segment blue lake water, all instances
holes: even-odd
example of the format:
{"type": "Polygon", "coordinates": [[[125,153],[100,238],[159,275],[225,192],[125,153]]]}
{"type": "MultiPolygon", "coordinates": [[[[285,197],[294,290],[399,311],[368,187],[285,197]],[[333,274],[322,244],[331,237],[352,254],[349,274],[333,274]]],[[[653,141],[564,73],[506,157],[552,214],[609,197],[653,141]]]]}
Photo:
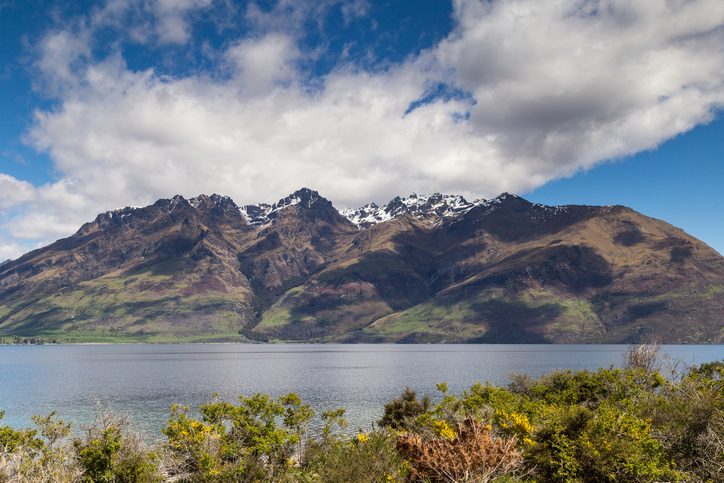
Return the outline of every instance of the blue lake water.
{"type": "MultiPolygon", "coordinates": [[[[31,415],[57,411],[64,420],[73,422],[75,427],[92,422],[96,400],[111,405],[114,410],[127,413],[153,439],[160,437],[160,428],[165,426],[171,404],[180,404],[195,408],[211,399],[214,392],[232,402],[239,395],[249,396],[259,392],[275,396],[295,392],[318,412],[328,409],[346,408],[350,428],[368,428],[383,412],[383,404],[400,395],[406,386],[439,401],[435,385],[446,381],[451,392],[460,393],[478,382],[506,385],[511,372],[539,375],[553,369],[594,370],[600,367],[619,366],[627,346],[615,345],[316,345],[299,344],[278,345],[191,344],[187,345],[100,345],[0,346],[0,410],[6,411],[2,424],[18,428],[32,426],[31,415]]],[[[661,351],[690,365],[724,359],[724,345],[666,346],[661,351]]]]}

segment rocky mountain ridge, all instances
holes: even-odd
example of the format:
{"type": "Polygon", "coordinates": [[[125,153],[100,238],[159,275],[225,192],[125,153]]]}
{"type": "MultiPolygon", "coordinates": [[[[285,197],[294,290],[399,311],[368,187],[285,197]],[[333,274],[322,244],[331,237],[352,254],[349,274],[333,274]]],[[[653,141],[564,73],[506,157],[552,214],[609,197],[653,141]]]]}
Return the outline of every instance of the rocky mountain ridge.
{"type": "MultiPolygon", "coordinates": [[[[479,200],[469,203],[461,195],[445,195],[438,193],[430,195],[418,195],[414,193],[406,198],[397,197],[381,207],[373,203],[367,204],[359,208],[346,208],[338,210],[341,215],[360,228],[368,228],[375,224],[390,221],[401,216],[409,214],[421,218],[431,218],[440,219],[449,218],[461,215],[478,205],[484,204],[495,203],[497,199],[489,200],[479,200]]],[[[321,199],[327,202],[324,198],[319,197],[318,193],[303,189],[273,204],[260,203],[253,205],[246,205],[240,208],[243,215],[250,225],[263,225],[270,222],[278,211],[300,203],[309,207],[315,202],[321,199]]]]}
{"type": "Polygon", "coordinates": [[[380,208],[374,204],[338,211],[320,193],[304,188],[273,204],[238,206],[228,197],[216,195],[160,200],[148,207],[127,207],[98,215],[72,236],[0,265],[0,336],[22,335],[85,340],[175,341],[180,340],[298,340],[364,342],[630,342],[653,336],[670,343],[721,342],[724,338],[724,259],[709,247],[675,227],[620,206],[543,206],[506,193],[494,199],[469,202],[460,196],[437,194],[394,199],[380,208]]]}

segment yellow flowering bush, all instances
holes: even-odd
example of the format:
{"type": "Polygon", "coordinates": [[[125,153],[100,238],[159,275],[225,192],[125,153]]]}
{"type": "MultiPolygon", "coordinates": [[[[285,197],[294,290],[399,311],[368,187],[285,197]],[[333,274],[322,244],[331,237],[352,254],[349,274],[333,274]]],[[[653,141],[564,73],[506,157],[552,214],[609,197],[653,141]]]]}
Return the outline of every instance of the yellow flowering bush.
{"type": "Polygon", "coordinates": [[[497,425],[504,430],[503,432],[510,436],[517,435],[519,439],[527,444],[533,443],[529,436],[533,431],[533,427],[526,415],[507,411],[502,409],[495,412],[494,419],[497,425]]]}
{"type": "Polygon", "coordinates": [[[220,451],[221,428],[214,425],[207,425],[200,421],[188,417],[189,407],[174,405],[171,410],[168,426],[162,429],[163,434],[168,438],[166,444],[172,455],[175,472],[181,475],[199,473],[217,473],[218,471],[216,467],[219,459],[220,451]]]}
{"type": "Polygon", "coordinates": [[[446,421],[442,420],[443,421],[433,421],[432,425],[437,435],[444,438],[451,438],[455,437],[455,432],[453,428],[449,426],[446,421]]]}

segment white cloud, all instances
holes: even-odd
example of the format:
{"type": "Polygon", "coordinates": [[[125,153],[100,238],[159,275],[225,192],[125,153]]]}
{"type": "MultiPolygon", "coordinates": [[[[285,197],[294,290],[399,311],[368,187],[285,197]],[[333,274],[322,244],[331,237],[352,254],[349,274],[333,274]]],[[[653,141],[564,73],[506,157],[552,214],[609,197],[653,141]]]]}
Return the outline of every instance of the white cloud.
{"type": "Polygon", "coordinates": [[[154,42],[160,44],[186,44],[191,38],[192,25],[189,21],[189,17],[201,10],[210,8],[214,0],[108,0],[92,10],[88,23],[83,25],[84,29],[91,32],[102,32],[110,27],[125,32],[133,42],[144,43],[154,42]]]}
{"type": "Polygon", "coordinates": [[[280,85],[287,84],[298,77],[294,62],[301,57],[301,53],[297,47],[294,39],[279,33],[271,33],[260,39],[248,39],[234,45],[227,50],[225,56],[234,71],[234,78],[243,93],[250,95],[268,94],[280,85]]]}
{"type": "Polygon", "coordinates": [[[212,0],[157,0],[154,2],[149,2],[152,10],[157,19],[156,34],[160,43],[183,44],[187,42],[191,37],[191,27],[187,18],[188,12],[205,8],[211,6],[212,0]]]}
{"type": "Polygon", "coordinates": [[[13,238],[21,240],[46,240],[50,242],[62,237],[67,236],[77,231],[80,226],[77,221],[73,223],[73,217],[68,217],[65,213],[57,214],[33,211],[28,213],[17,219],[12,219],[8,226],[8,232],[13,238]]]}
{"type": "Polygon", "coordinates": [[[0,208],[9,208],[35,199],[36,197],[35,189],[32,184],[25,181],[18,180],[11,176],[0,173],[0,208]]]}
{"type": "Polygon", "coordinates": [[[0,236],[0,262],[7,260],[13,260],[18,258],[34,248],[36,248],[31,245],[21,244],[17,243],[10,239],[6,239],[0,236]]]}
{"type": "Polygon", "coordinates": [[[88,214],[93,212],[96,201],[91,192],[79,193],[68,179],[36,187],[25,181],[18,180],[8,175],[0,174],[0,239],[14,240],[8,244],[16,247],[29,245],[25,242],[20,243],[21,240],[42,240],[49,243],[60,237],[67,236],[76,231],[83,222],[87,221],[88,214]]]}
{"type": "Polygon", "coordinates": [[[332,8],[338,6],[345,22],[349,24],[353,19],[367,16],[370,3],[366,0],[278,0],[270,10],[264,10],[255,2],[249,2],[246,11],[246,20],[252,23],[258,31],[263,33],[274,32],[284,32],[288,34],[298,34],[305,28],[309,28],[309,24],[314,22],[321,27],[324,23],[325,14],[332,8]]]}
{"type": "Polygon", "coordinates": [[[157,28],[160,43],[173,43],[184,44],[190,37],[188,22],[184,19],[182,15],[176,14],[167,14],[159,19],[159,24],[157,28]]]}
{"type": "Polygon", "coordinates": [[[354,0],[350,2],[342,4],[341,9],[345,24],[349,24],[353,19],[367,16],[368,13],[371,6],[368,0],[354,0]]]}
{"type": "Polygon", "coordinates": [[[77,70],[79,65],[90,56],[91,49],[89,45],[90,40],[86,28],[79,31],[73,32],[69,30],[56,31],[45,36],[39,46],[39,58],[35,64],[40,74],[36,82],[40,81],[47,93],[54,96],[60,96],[63,90],[73,87],[77,81],[77,70]]]}
{"type": "MultiPolygon", "coordinates": [[[[27,138],[35,147],[50,154],[62,180],[35,190],[34,216],[16,217],[6,223],[16,237],[44,236],[28,228],[38,222],[60,232],[94,217],[97,212],[126,205],[147,203],[179,193],[188,196],[215,192],[229,195],[239,203],[272,202],[305,185],[318,190],[339,206],[357,206],[370,201],[384,202],[401,193],[438,191],[486,197],[505,191],[521,193],[606,160],[649,149],[712,118],[713,110],[724,105],[724,3],[718,0],[563,1],[506,0],[494,2],[455,1],[456,30],[439,45],[400,64],[371,72],[349,64],[308,85],[297,61],[304,56],[295,42],[300,19],[314,9],[304,2],[306,14],[282,1],[270,14],[251,7],[246,15],[260,25],[257,34],[230,44],[224,54],[226,71],[167,78],[149,71],[130,71],[119,54],[78,68],[65,68],[86,53],[65,34],[46,39],[48,59],[52,48],[61,53],[56,66],[48,61],[42,72],[47,79],[69,83],[56,110],[39,112],[27,138]],[[402,115],[435,84],[443,81],[473,95],[434,100],[402,115]],[[294,19],[284,22],[284,11],[294,19]]],[[[154,3],[156,10],[183,19],[205,3],[190,1],[154,3]]],[[[364,3],[359,3],[355,15],[364,15],[364,3]]],[[[178,30],[189,34],[188,23],[178,30]]]]}
{"type": "Polygon", "coordinates": [[[712,110],[724,104],[724,51],[724,4],[717,1],[668,2],[657,0],[631,2],[618,0],[537,2],[528,0],[513,0],[482,4],[477,2],[456,1],[455,15],[459,22],[455,33],[438,47],[436,54],[442,65],[455,70],[459,86],[472,92],[477,101],[469,120],[478,136],[492,136],[506,163],[520,164],[521,173],[542,174],[544,180],[571,173],[604,160],[627,155],[655,147],[663,141],[712,119],[712,110]]]}

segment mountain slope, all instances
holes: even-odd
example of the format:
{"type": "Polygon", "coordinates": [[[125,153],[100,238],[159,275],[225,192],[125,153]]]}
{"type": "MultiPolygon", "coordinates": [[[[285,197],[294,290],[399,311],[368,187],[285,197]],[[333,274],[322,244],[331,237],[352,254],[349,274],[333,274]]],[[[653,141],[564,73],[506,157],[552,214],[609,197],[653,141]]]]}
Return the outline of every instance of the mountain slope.
{"type": "MultiPolygon", "coordinates": [[[[468,270],[455,282],[437,293],[427,302],[377,321],[365,332],[395,339],[422,340],[472,340],[482,342],[631,342],[644,337],[657,337],[668,342],[717,342],[722,340],[724,298],[722,294],[722,260],[718,254],[702,243],[670,225],[643,216],[623,207],[602,207],[580,217],[575,221],[534,237],[527,233],[518,238],[505,231],[506,243],[501,243],[500,236],[490,236],[496,228],[483,228],[483,237],[489,237],[486,247],[491,255],[473,256],[471,260],[480,260],[476,270],[468,270]]],[[[454,270],[462,264],[448,264],[448,270],[454,270]]],[[[571,217],[571,212],[554,216],[571,217]]],[[[511,213],[511,223],[517,223],[511,213]]]]}
{"type": "Polygon", "coordinates": [[[436,218],[408,212],[391,221],[380,222],[361,232],[338,260],[286,295],[264,318],[256,329],[286,338],[294,334],[335,335],[333,320],[339,324],[359,306],[375,306],[371,319],[383,312],[389,313],[363,329],[343,335],[340,340],[421,342],[434,341],[521,342],[628,342],[655,336],[671,342],[721,341],[724,264],[720,255],[681,230],[623,207],[549,207],[532,204],[514,195],[502,195],[496,199],[473,207],[457,217],[436,218]],[[320,295],[351,281],[377,287],[379,295],[362,293],[352,298],[334,299],[320,295]]]}
{"type": "Polygon", "coordinates": [[[628,342],[656,336],[666,342],[721,342],[724,338],[724,259],[709,247],[675,227],[620,206],[542,206],[506,193],[492,200],[467,201],[459,196],[437,195],[396,198],[381,208],[374,205],[339,212],[314,190],[302,189],[276,203],[239,207],[229,198],[216,195],[161,200],[146,208],[126,208],[102,214],[72,236],[0,265],[0,334],[84,340],[287,340],[426,342],[628,342]]]}
{"type": "Polygon", "coordinates": [[[147,208],[126,208],[99,215],[94,221],[85,225],[73,236],[32,252],[2,267],[0,274],[0,325],[5,333],[55,331],[70,332],[103,330],[116,333],[157,334],[200,334],[204,332],[238,332],[237,326],[252,318],[250,307],[253,296],[248,280],[238,273],[236,255],[240,248],[239,234],[249,233],[249,229],[235,204],[228,198],[215,195],[186,200],[178,196],[170,200],[161,200],[147,208]]]}

